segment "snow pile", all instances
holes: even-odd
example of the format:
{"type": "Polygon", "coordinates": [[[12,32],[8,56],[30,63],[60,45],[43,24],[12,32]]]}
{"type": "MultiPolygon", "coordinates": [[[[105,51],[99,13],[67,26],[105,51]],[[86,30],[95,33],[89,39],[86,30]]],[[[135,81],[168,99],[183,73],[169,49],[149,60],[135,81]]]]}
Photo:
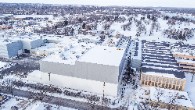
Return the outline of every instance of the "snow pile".
{"type": "Polygon", "coordinates": [[[2,68],[8,63],[3,62],[0,61],[0,68],[2,68]]]}
{"type": "Polygon", "coordinates": [[[76,60],[80,57],[87,51],[96,44],[90,43],[91,44],[81,43],[76,43],[76,42],[70,45],[67,45],[67,47],[64,47],[64,51],[56,53],[47,57],[44,59],[42,60],[44,61],[55,62],[67,64],[71,64],[74,65],[76,60]]]}

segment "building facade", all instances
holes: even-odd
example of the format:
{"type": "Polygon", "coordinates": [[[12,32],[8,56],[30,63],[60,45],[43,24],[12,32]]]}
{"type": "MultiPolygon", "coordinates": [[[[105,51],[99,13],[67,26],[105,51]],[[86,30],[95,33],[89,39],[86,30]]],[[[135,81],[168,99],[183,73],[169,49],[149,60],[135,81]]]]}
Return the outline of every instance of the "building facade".
{"type": "Polygon", "coordinates": [[[14,57],[18,55],[19,51],[22,51],[22,42],[20,41],[15,41],[11,42],[4,43],[6,42],[4,42],[0,44],[0,57],[7,58],[9,58],[14,57]]]}
{"type": "Polygon", "coordinates": [[[44,72],[51,73],[68,76],[80,78],[85,79],[98,81],[111,83],[118,84],[119,68],[120,67],[114,66],[104,65],[100,64],[85,62],[76,61],[74,65],[61,63],[53,62],[44,61],[40,61],[40,71],[44,72]]]}
{"type": "Polygon", "coordinates": [[[158,75],[150,75],[142,73],[141,76],[141,84],[145,86],[152,86],[159,87],[167,89],[172,89],[182,91],[184,91],[186,82],[186,80],[184,79],[169,77],[165,77],[158,75]]]}

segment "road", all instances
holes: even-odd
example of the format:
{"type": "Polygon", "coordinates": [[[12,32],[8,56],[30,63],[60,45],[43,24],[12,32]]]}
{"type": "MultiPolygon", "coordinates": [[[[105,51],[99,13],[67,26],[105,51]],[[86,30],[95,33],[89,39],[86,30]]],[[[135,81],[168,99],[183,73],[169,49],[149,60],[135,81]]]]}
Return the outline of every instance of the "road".
{"type": "Polygon", "coordinates": [[[0,93],[11,94],[15,96],[24,97],[31,99],[33,99],[36,97],[34,96],[39,96],[39,98],[42,102],[51,103],[49,104],[54,104],[66,107],[74,108],[80,110],[127,110],[127,108],[116,108],[112,109],[108,107],[96,105],[89,104],[91,103],[77,101],[69,99],[67,99],[51,96],[46,95],[39,93],[38,94],[28,91],[21,90],[13,88],[12,91],[7,87],[1,86],[0,87],[0,93]]]}

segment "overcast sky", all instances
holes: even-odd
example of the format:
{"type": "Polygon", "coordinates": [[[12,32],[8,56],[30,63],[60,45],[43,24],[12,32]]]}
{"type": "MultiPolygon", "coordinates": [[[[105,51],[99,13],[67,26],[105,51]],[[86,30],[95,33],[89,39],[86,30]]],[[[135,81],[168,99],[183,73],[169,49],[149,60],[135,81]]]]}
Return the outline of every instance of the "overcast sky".
{"type": "Polygon", "coordinates": [[[86,5],[95,5],[108,6],[112,5],[123,6],[149,6],[160,7],[158,6],[165,7],[182,7],[191,8],[195,8],[195,0],[0,0],[0,2],[18,3],[38,3],[55,4],[72,4],[81,5],[79,4],[86,5]]]}

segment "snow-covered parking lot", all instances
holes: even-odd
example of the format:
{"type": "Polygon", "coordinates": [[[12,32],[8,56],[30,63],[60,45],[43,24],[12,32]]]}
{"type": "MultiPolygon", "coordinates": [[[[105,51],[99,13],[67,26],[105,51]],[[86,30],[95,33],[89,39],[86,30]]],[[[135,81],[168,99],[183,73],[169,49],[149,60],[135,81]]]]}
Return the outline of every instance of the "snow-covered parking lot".
{"type": "Polygon", "coordinates": [[[30,100],[25,98],[17,97],[11,97],[11,99],[10,99],[4,103],[4,104],[0,106],[0,110],[10,110],[14,108],[18,108],[18,110],[76,110],[76,109],[65,107],[55,105],[42,102],[38,101],[30,100]]]}

